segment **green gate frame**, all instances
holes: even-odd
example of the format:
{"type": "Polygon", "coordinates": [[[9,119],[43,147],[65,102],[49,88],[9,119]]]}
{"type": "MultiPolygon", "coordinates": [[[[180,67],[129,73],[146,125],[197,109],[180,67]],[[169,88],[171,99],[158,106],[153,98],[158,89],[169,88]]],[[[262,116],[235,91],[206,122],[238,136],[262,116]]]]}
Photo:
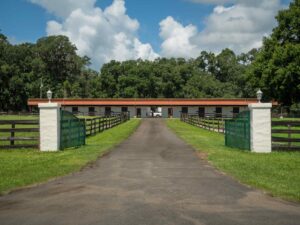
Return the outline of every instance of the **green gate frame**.
{"type": "Polygon", "coordinates": [[[86,137],[85,122],[81,120],[68,111],[62,110],[61,109],[60,128],[60,149],[62,150],[66,148],[74,147],[78,147],[85,144],[86,137]]]}
{"type": "Polygon", "coordinates": [[[229,147],[232,147],[241,149],[250,150],[250,111],[245,111],[238,114],[237,117],[231,120],[225,120],[225,145],[229,147]]]}

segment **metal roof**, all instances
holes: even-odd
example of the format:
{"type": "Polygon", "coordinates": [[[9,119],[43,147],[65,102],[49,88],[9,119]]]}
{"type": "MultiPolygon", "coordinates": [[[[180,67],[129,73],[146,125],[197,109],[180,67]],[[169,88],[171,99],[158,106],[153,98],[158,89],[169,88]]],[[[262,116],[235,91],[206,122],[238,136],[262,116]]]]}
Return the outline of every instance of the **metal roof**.
{"type": "MultiPolygon", "coordinates": [[[[137,99],[130,98],[124,99],[126,98],[120,99],[106,99],[52,99],[51,102],[61,103],[64,106],[246,106],[250,103],[257,103],[257,99],[251,98],[253,99],[223,99],[217,98],[195,99],[175,99],[171,98],[157,99],[149,99],[135,98],[137,99]]],[[[46,99],[28,99],[28,106],[36,106],[40,103],[44,103],[49,101],[46,99]]],[[[277,105],[277,103],[273,101],[273,105],[277,105]]]]}

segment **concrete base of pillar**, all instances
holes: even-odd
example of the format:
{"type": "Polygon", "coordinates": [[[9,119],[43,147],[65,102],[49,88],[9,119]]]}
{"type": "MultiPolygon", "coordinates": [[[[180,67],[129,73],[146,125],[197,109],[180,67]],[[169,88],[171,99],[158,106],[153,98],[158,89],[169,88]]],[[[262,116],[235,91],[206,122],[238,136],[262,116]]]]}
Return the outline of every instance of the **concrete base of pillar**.
{"type": "Polygon", "coordinates": [[[58,151],[60,148],[60,111],[61,105],[57,103],[41,103],[37,106],[39,106],[40,114],[40,151],[58,151]]]}
{"type": "Polygon", "coordinates": [[[272,104],[270,103],[253,103],[248,105],[249,109],[250,109],[251,129],[251,150],[252,152],[263,153],[269,153],[272,151],[271,130],[271,112],[272,104]]]}

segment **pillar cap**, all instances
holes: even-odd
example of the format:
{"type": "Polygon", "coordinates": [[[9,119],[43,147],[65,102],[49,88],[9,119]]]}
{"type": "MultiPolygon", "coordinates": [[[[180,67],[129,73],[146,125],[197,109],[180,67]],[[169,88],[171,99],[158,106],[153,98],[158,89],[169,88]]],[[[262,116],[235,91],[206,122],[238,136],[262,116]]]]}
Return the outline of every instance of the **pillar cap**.
{"type": "Polygon", "coordinates": [[[38,106],[40,108],[60,108],[61,106],[61,104],[59,103],[39,103],[38,106]]]}
{"type": "Polygon", "coordinates": [[[249,109],[268,109],[272,108],[272,103],[252,103],[248,104],[249,109]]]}

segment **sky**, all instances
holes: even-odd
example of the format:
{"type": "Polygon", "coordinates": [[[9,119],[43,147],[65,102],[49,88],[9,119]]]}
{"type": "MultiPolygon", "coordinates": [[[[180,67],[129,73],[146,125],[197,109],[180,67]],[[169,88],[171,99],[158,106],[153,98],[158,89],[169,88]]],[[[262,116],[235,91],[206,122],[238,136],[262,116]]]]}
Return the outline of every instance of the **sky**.
{"type": "Polygon", "coordinates": [[[35,42],[43,36],[56,35],[66,35],[76,45],[78,54],[82,56],[86,55],[91,58],[92,68],[97,70],[105,63],[113,59],[121,61],[138,58],[152,60],[158,57],[177,57],[192,58],[196,57],[204,50],[218,53],[225,48],[229,48],[239,54],[261,46],[263,37],[268,36],[276,25],[275,17],[279,10],[286,8],[291,0],[0,0],[0,31],[8,37],[11,43],[16,44],[26,42],[35,42]]]}

